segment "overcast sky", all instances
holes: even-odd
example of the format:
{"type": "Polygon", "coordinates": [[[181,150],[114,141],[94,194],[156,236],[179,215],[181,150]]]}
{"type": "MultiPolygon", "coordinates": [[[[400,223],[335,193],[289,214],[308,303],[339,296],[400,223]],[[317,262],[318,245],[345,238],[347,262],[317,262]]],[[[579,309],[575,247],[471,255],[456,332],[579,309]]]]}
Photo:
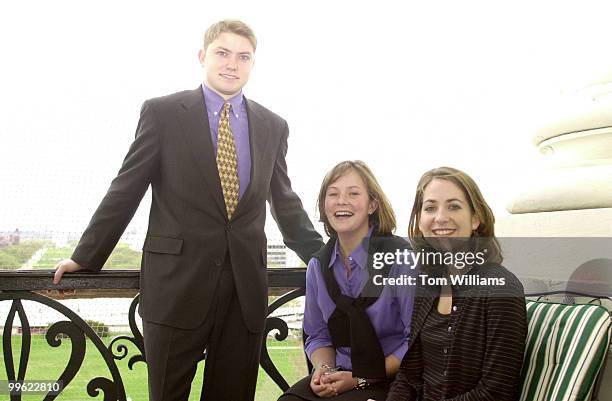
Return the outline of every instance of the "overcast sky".
{"type": "MultiPolygon", "coordinates": [[[[341,159],[362,159],[372,167],[398,214],[400,235],[405,233],[416,182],[424,171],[444,164],[462,169],[474,177],[498,216],[506,215],[505,206],[521,189],[521,182],[543,161],[530,139],[535,128],[544,123],[543,109],[564,90],[579,86],[611,65],[608,53],[612,36],[611,11],[605,2],[469,1],[304,1],[197,1],[193,2],[109,1],[101,2],[62,0],[11,2],[2,6],[0,33],[2,68],[0,76],[0,231],[18,227],[23,230],[82,231],[117,170],[134,135],[140,106],[145,99],[199,86],[203,75],[196,56],[203,31],[213,22],[228,17],[242,19],[253,27],[259,40],[254,71],[243,93],[286,118],[291,129],[288,163],[294,187],[313,216],[318,188],[325,172],[341,159]]],[[[147,211],[138,213],[136,224],[145,225],[147,211]]]]}

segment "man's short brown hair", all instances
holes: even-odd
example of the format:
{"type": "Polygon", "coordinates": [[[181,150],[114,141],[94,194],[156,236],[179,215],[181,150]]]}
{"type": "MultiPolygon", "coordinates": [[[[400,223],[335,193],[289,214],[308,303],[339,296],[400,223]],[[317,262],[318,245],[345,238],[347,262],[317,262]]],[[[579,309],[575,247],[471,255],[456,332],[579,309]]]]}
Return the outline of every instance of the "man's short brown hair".
{"type": "Polygon", "coordinates": [[[236,34],[247,38],[251,43],[254,51],[256,50],[257,40],[253,31],[249,26],[240,20],[226,19],[213,24],[207,30],[204,35],[203,47],[204,51],[213,41],[217,39],[220,34],[227,32],[236,34]]]}

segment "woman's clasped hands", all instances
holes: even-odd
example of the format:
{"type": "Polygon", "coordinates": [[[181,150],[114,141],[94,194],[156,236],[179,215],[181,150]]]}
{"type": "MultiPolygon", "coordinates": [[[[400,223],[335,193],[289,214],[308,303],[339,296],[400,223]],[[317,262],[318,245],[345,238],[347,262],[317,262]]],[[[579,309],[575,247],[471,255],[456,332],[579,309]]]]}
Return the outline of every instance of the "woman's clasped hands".
{"type": "Polygon", "coordinates": [[[354,388],[355,388],[356,381],[353,377],[351,371],[341,371],[336,368],[332,368],[323,366],[316,369],[313,374],[311,380],[310,385],[313,392],[320,397],[325,398],[336,396],[354,388]]]}

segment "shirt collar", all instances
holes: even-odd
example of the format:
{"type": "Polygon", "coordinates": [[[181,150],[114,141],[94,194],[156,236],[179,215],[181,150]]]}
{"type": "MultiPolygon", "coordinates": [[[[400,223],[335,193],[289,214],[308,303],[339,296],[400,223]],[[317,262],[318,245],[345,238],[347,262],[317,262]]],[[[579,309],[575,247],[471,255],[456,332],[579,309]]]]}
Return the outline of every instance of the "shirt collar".
{"type": "MultiPolygon", "coordinates": [[[[373,231],[373,226],[370,226],[367,234],[363,241],[361,246],[359,246],[348,255],[351,261],[355,262],[358,266],[362,269],[366,267],[367,259],[367,253],[366,248],[373,231]]],[[[332,253],[328,267],[331,269],[333,265],[337,258],[342,259],[342,254],[339,243],[339,240],[336,240],[333,253],[332,253]]]]}
{"type": "MultiPolygon", "coordinates": [[[[206,84],[202,84],[202,88],[207,109],[211,112],[220,114],[222,110],[225,100],[220,95],[209,88],[206,84]]],[[[235,115],[241,113],[244,96],[241,90],[237,95],[227,100],[231,105],[231,109],[235,115]]]]}

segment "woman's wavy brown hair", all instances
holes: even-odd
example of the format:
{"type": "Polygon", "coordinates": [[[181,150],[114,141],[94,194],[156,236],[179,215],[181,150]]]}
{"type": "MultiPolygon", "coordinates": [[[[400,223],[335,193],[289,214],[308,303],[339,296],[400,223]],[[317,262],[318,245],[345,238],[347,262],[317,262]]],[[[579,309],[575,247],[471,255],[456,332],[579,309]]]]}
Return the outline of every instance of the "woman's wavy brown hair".
{"type": "Polygon", "coordinates": [[[318,198],[318,208],[320,217],[320,221],[324,224],[326,234],[330,237],[336,237],[337,233],[332,227],[325,213],[325,199],[328,187],[342,176],[346,174],[350,171],[354,171],[361,177],[365,184],[370,200],[376,201],[378,206],[374,212],[369,216],[369,223],[375,227],[374,233],[378,235],[391,235],[396,228],[396,217],[389,201],[369,167],[362,161],[356,160],[354,161],[343,161],[334,166],[326,175],[321,185],[318,198]]]}
{"type": "Polygon", "coordinates": [[[426,243],[423,234],[419,228],[423,199],[424,190],[433,179],[440,179],[450,181],[459,187],[464,194],[472,211],[479,219],[480,223],[476,230],[473,230],[472,236],[479,240],[478,248],[482,248],[486,245],[488,250],[487,262],[501,263],[503,259],[501,249],[499,242],[495,236],[494,230],[495,218],[491,209],[485,200],[478,186],[472,178],[464,172],[454,168],[448,167],[441,167],[426,171],[418,182],[414,201],[409,223],[409,237],[414,249],[418,249],[426,243]]]}

